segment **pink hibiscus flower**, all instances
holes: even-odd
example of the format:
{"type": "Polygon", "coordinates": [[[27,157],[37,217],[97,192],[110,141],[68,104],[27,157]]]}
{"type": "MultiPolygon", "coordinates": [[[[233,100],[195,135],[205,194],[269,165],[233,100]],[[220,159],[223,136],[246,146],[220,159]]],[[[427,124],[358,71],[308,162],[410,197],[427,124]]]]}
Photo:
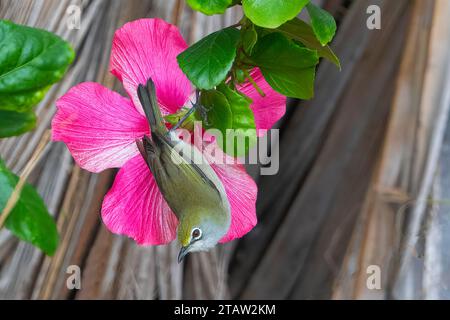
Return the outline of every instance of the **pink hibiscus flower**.
{"type": "MultiPolygon", "coordinates": [[[[102,206],[102,220],[112,233],[128,235],[141,245],[154,245],[165,244],[175,239],[178,221],[161,194],[147,165],[138,150],[135,141],[149,134],[149,127],[137,95],[137,87],[151,78],[155,83],[158,101],[163,114],[174,113],[187,103],[192,91],[190,82],[178,67],[176,56],[188,47],[176,27],[160,19],[140,19],[126,24],[115,33],[110,62],[110,71],[122,82],[130,100],[96,83],[82,83],[72,88],[56,102],[57,110],[52,122],[53,141],[64,141],[79,166],[92,172],[99,172],[108,168],[120,168],[112,187],[105,197],[102,206]]],[[[220,241],[224,242],[241,237],[252,229],[257,223],[255,208],[257,188],[241,164],[221,165],[212,163],[211,165],[224,185],[231,208],[231,225],[227,234],[220,241]]],[[[265,81],[258,69],[251,72],[259,87],[266,93],[262,98],[250,84],[245,84],[240,87],[241,91],[253,100],[251,107],[254,113],[257,129],[269,129],[285,112],[285,97],[273,91],[265,81]]]]}

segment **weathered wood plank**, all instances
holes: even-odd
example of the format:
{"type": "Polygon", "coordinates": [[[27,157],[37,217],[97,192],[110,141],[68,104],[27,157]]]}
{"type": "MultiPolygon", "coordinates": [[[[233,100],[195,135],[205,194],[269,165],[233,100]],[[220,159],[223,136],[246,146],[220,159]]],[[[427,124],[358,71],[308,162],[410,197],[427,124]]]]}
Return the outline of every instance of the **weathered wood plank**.
{"type": "Polygon", "coordinates": [[[450,256],[448,248],[450,243],[450,170],[449,165],[450,161],[450,121],[447,121],[447,128],[439,162],[439,166],[434,181],[431,200],[430,207],[427,213],[427,234],[425,247],[424,264],[423,289],[423,299],[441,299],[446,300],[450,299],[450,276],[447,271],[450,266],[450,256]]]}
{"type": "MultiPolygon", "coordinates": [[[[279,176],[265,176],[260,179],[258,206],[260,224],[241,241],[222,246],[210,252],[189,256],[184,265],[176,264],[176,243],[166,247],[139,247],[127,238],[113,235],[102,225],[99,215],[102,199],[112,182],[114,171],[109,170],[99,175],[91,174],[73,165],[72,158],[63,144],[54,144],[31,178],[57,219],[62,238],[61,245],[55,257],[48,258],[29,245],[18,241],[7,232],[0,231],[0,298],[152,299],[205,298],[325,298],[329,296],[357,217],[362,214],[351,243],[351,250],[360,252],[361,248],[354,242],[363,241],[363,246],[392,232],[395,220],[388,216],[397,209],[384,200],[380,205],[376,233],[364,234],[361,230],[366,223],[375,223],[366,214],[374,204],[370,199],[363,200],[376,161],[393,90],[409,102],[421,99],[421,86],[413,82],[404,92],[393,85],[397,60],[402,43],[406,9],[411,1],[356,0],[348,12],[342,11],[341,0],[324,1],[325,7],[344,17],[334,46],[342,61],[343,69],[340,73],[329,63],[321,64],[317,80],[317,98],[300,106],[292,102],[282,123],[280,151],[281,160],[279,176]],[[365,29],[366,9],[369,4],[379,4],[382,9],[382,32],[365,29]],[[78,264],[82,270],[82,290],[76,292],[66,289],[66,267],[78,264]]],[[[226,15],[210,17],[191,11],[182,0],[154,1],[93,0],[89,1],[24,0],[0,2],[0,17],[53,31],[72,42],[78,54],[77,60],[64,80],[55,85],[37,109],[40,120],[38,128],[32,133],[0,142],[0,154],[17,174],[23,170],[54,113],[54,100],[80,81],[96,81],[122,92],[121,85],[108,72],[109,52],[114,31],[124,23],[137,18],[158,16],[179,25],[181,32],[190,43],[219,28],[237,22],[241,15],[240,8],[228,10],[226,15]],[[73,2],[82,6],[82,29],[69,31],[64,22],[66,7],[73,2]]],[[[406,119],[416,118],[417,124],[408,126],[398,114],[395,118],[401,124],[393,134],[391,171],[382,171],[393,185],[421,187],[421,177],[430,145],[428,138],[433,128],[433,107],[420,109],[412,102],[415,113],[406,119]],[[415,136],[418,121],[428,124],[416,140],[399,138],[415,136]],[[415,149],[420,151],[415,163],[404,161],[415,149]],[[395,153],[400,146],[404,151],[395,153]]],[[[426,20],[417,20],[416,35],[408,50],[418,49],[418,63],[410,56],[410,74],[417,76],[425,67],[427,50],[420,50],[427,27],[426,20]]],[[[435,230],[426,242],[425,263],[431,266],[441,255],[435,251],[445,234],[439,219],[429,213],[430,230],[435,230]]],[[[446,293],[436,292],[437,274],[424,272],[422,281],[428,298],[446,293]]],[[[359,277],[352,278],[348,261],[355,257],[355,253],[347,255],[343,279],[354,288],[364,284],[359,277]]],[[[389,197],[401,197],[408,192],[390,190],[389,197]]],[[[365,276],[364,270],[352,263],[353,269],[365,276]]],[[[413,222],[410,232],[414,238],[416,229],[413,222]]],[[[346,290],[341,281],[337,293],[346,290]]],[[[386,244],[399,240],[388,237],[386,244]]],[[[438,198],[441,193],[437,188],[434,193],[438,198]]],[[[405,108],[402,116],[412,111],[405,108]]]]}
{"type": "MultiPolygon", "coordinates": [[[[110,185],[114,171],[110,170],[96,176],[73,166],[73,160],[63,143],[52,144],[48,157],[43,160],[30,181],[36,185],[50,209],[58,219],[58,226],[63,240],[54,258],[44,258],[41,252],[27,244],[19,242],[6,231],[0,232],[0,298],[135,298],[139,299],[160,298],[180,298],[182,294],[183,270],[176,262],[176,244],[163,248],[140,248],[127,238],[111,235],[100,222],[99,213],[102,199],[110,185]],[[82,269],[82,290],[77,293],[67,290],[65,283],[67,278],[66,269],[70,265],[79,265],[82,269]]],[[[195,13],[180,0],[160,1],[119,1],[94,0],[90,1],[23,0],[19,1],[1,1],[0,6],[0,17],[19,23],[40,27],[55,32],[72,43],[77,53],[77,60],[63,80],[54,86],[37,108],[39,124],[36,130],[17,138],[8,139],[0,141],[0,154],[18,174],[27,162],[42,134],[48,128],[55,110],[53,101],[76,83],[84,81],[95,81],[123,92],[121,86],[108,71],[109,55],[113,35],[116,29],[128,21],[143,17],[159,17],[180,25],[180,30],[189,42],[196,41],[205,34],[237,21],[241,16],[240,8],[229,9],[224,17],[208,17],[195,13]],[[65,23],[66,8],[72,3],[82,7],[81,30],[69,30],[65,23]]],[[[225,262],[223,256],[212,253],[211,257],[191,257],[191,260],[203,261],[200,268],[194,272],[199,280],[194,285],[199,288],[213,285],[214,280],[204,278],[199,275],[211,271],[211,265],[225,262]]],[[[210,289],[212,298],[216,293],[214,289],[210,289]]],[[[220,270],[225,274],[225,267],[220,270]]]]}
{"type": "MultiPolygon", "coordinates": [[[[362,208],[366,192],[371,180],[384,136],[394,90],[394,81],[405,39],[405,27],[409,17],[407,9],[403,8],[404,13],[399,15],[395,24],[390,25],[396,32],[387,31],[389,26],[384,25],[384,36],[376,42],[379,53],[373,52],[373,56],[367,56],[358,69],[358,74],[354,79],[355,83],[348,87],[346,96],[341,103],[345,106],[353,105],[353,108],[346,108],[342,111],[341,116],[334,119],[328,143],[332,145],[327,156],[323,154],[323,163],[318,159],[316,166],[321,167],[327,167],[326,160],[332,158],[339,162],[341,157],[347,158],[345,166],[340,170],[335,168],[331,170],[341,173],[337,190],[320,228],[316,231],[313,244],[310,249],[294,289],[289,297],[296,299],[329,299],[332,295],[334,282],[339,273],[354,227],[362,208]],[[355,119],[352,125],[348,125],[348,118],[355,119]],[[358,139],[350,149],[352,139],[358,139]],[[363,92],[365,87],[371,87],[370,91],[363,92]],[[339,134],[340,130],[346,131],[346,135],[339,134]],[[376,56],[384,51],[383,57],[376,56]],[[383,65],[378,64],[382,59],[383,65]]],[[[326,184],[334,180],[326,178],[322,183],[322,188],[328,192],[326,184]]],[[[326,144],[323,152],[326,152],[326,144]]]]}
{"type": "Polygon", "coordinates": [[[400,255],[398,268],[393,276],[397,278],[393,290],[393,295],[402,298],[410,298],[423,297],[422,289],[410,293],[409,288],[413,287],[410,280],[401,279],[407,272],[414,273],[413,257],[408,253],[420,243],[420,230],[425,218],[427,207],[427,200],[430,193],[440,154],[450,109],[450,22],[447,18],[450,14],[450,2],[443,0],[436,0],[428,49],[427,68],[424,75],[423,94],[420,103],[420,111],[418,119],[419,124],[416,136],[415,160],[412,166],[412,194],[416,202],[408,216],[405,232],[399,250],[400,255]]]}
{"type": "Polygon", "coordinates": [[[431,182],[436,165],[448,113],[449,101],[447,77],[449,73],[448,44],[441,43],[450,29],[447,17],[449,8],[448,2],[442,1],[427,2],[415,1],[414,6],[413,17],[397,83],[393,108],[377,172],[367,195],[361,222],[355,232],[354,242],[361,242],[360,246],[355,244],[351,246],[342,276],[338,284],[335,296],[339,298],[423,298],[423,278],[431,271],[424,268],[421,245],[424,240],[427,244],[427,231],[423,229],[431,182]],[[382,290],[369,290],[366,285],[366,268],[370,265],[378,265],[382,271],[382,290]]]}
{"type": "MultiPolygon", "coordinates": [[[[0,295],[4,298],[24,298],[31,297],[32,287],[39,274],[38,270],[42,262],[42,253],[28,244],[18,243],[13,237],[8,240],[17,245],[8,257],[1,257],[2,268],[0,276],[4,285],[0,289],[0,295]]],[[[61,26],[62,17],[65,13],[65,8],[69,5],[69,1],[48,2],[40,1],[29,1],[17,2],[7,1],[6,6],[2,8],[2,16],[8,17],[15,22],[43,27],[57,33],[72,42],[76,48],[81,44],[65,25],[61,26]]],[[[54,144],[43,162],[47,167],[42,169],[40,174],[35,173],[35,177],[29,181],[38,186],[38,191],[43,195],[46,202],[49,206],[51,212],[55,213],[63,196],[61,192],[69,175],[72,161],[66,150],[54,144]]],[[[42,134],[48,127],[54,109],[52,105],[57,91],[63,87],[62,83],[54,86],[42,103],[37,108],[40,121],[37,129],[33,132],[22,136],[1,141],[2,149],[1,154],[14,171],[20,172],[28,160],[42,134]]],[[[76,67],[71,69],[67,77],[69,79],[82,69],[76,67]]]]}
{"type": "MultiPolygon", "coordinates": [[[[239,295],[273,237],[277,235],[277,229],[284,217],[294,197],[301,187],[321,148],[331,120],[338,107],[337,103],[351,79],[352,75],[356,74],[355,67],[360,60],[367,51],[368,42],[373,40],[370,31],[359,26],[365,25],[365,9],[368,3],[357,0],[340,26],[339,32],[333,46],[342,61],[343,69],[340,73],[329,63],[323,64],[319,69],[317,80],[317,95],[315,99],[299,107],[295,105],[296,109],[283,128],[280,149],[280,173],[276,176],[261,177],[258,202],[259,224],[238,246],[236,257],[232,264],[231,275],[231,288],[233,296],[239,295]],[[348,45],[348,37],[352,37],[352,45],[348,45]]],[[[382,7],[387,7],[384,3],[382,7]]]]}
{"type": "MultiPolygon", "coordinates": [[[[338,75],[333,76],[333,71],[327,73],[327,79],[321,78],[319,84],[328,83],[329,85],[319,89],[320,95],[312,103],[322,102],[316,106],[321,112],[328,113],[332,110],[338,112],[335,117],[329,135],[323,140],[324,129],[331,117],[331,113],[326,117],[315,114],[314,119],[304,117],[302,121],[297,122],[298,128],[292,131],[296,139],[286,139],[285,135],[281,142],[287,144],[286,149],[292,156],[288,157],[289,162],[281,168],[291,168],[290,176],[274,185],[283,185],[279,189],[286,193],[291,181],[297,176],[296,169],[308,173],[297,196],[295,186],[291,192],[295,199],[289,208],[280,228],[276,230],[255,270],[248,274],[249,281],[242,293],[242,298],[275,298],[282,299],[288,297],[294,286],[292,279],[299,279],[300,273],[322,224],[326,222],[328,214],[332,210],[334,201],[348,192],[349,185],[340,186],[346,182],[346,175],[352,174],[352,166],[359,161],[370,161],[364,158],[364,154],[358,154],[369,132],[364,130],[373,118],[380,119],[375,122],[381,124],[386,111],[378,113],[373,99],[384,95],[384,85],[390,78],[395,70],[395,64],[388,64],[385,69],[379,67],[379,61],[385,53],[385,49],[392,39],[390,36],[407,5],[407,1],[380,1],[376,3],[382,8],[385,32],[372,32],[360,26],[365,26],[367,1],[356,1],[346,17],[335,42],[350,34],[354,37],[359,37],[360,41],[355,41],[356,47],[350,47],[346,41],[345,49],[337,47],[337,52],[343,60],[343,80],[338,75]],[[303,167],[303,157],[316,157],[314,150],[320,150],[309,174],[303,167]],[[297,134],[302,130],[302,124],[312,129],[302,135],[297,134]],[[311,143],[310,148],[306,148],[305,140],[311,143]],[[349,119],[354,119],[352,126],[348,126],[349,119]],[[274,268],[274,261],[280,267],[274,268]],[[344,92],[340,85],[348,89],[344,92]],[[298,152],[303,149],[303,154],[298,152]]],[[[278,199],[273,199],[271,203],[275,209],[284,195],[280,195],[278,199]]],[[[362,165],[359,169],[370,169],[370,165],[362,165]]],[[[287,126],[295,119],[295,114],[287,126]]],[[[298,182],[303,181],[300,176],[298,182]]]]}

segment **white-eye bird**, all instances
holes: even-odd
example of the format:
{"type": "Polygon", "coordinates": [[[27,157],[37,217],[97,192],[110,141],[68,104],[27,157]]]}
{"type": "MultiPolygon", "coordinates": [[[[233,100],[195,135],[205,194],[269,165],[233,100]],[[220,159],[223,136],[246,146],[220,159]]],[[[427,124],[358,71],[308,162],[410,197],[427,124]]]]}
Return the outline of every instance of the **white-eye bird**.
{"type": "Polygon", "coordinates": [[[175,132],[167,129],[159,108],[156,98],[155,85],[150,78],[146,85],[139,85],[137,93],[150,126],[151,138],[144,136],[142,140],[138,140],[137,144],[140,151],[150,169],[161,192],[168,205],[178,218],[177,238],[181,248],[177,258],[179,263],[190,252],[207,250],[215,246],[218,242],[228,231],[231,221],[230,205],[223,185],[215,172],[196,147],[179,139],[175,132]],[[193,159],[201,159],[200,163],[196,160],[194,164],[193,159]]]}

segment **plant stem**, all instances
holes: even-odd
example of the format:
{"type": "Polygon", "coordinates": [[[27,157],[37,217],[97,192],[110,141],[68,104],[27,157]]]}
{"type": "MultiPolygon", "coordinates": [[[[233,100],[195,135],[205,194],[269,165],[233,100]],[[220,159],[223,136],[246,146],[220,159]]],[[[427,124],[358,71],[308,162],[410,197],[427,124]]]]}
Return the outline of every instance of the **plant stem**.
{"type": "Polygon", "coordinates": [[[35,151],[25,167],[19,179],[19,180],[9,198],[0,216],[0,229],[3,227],[6,220],[18,201],[22,190],[25,185],[26,181],[30,174],[33,170],[43,154],[46,147],[50,139],[50,131],[48,130],[44,132],[44,133],[35,151]]]}
{"type": "Polygon", "coordinates": [[[265,97],[265,93],[262,90],[257,84],[248,72],[246,72],[246,77],[249,82],[250,82],[260,95],[260,96],[265,97]]]}

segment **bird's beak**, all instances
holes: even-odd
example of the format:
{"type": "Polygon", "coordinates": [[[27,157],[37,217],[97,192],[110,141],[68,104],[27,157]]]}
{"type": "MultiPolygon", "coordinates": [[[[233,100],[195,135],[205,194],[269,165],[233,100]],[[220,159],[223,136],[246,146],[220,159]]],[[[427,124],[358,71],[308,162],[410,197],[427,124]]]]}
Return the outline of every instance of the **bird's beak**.
{"type": "Polygon", "coordinates": [[[181,262],[188,253],[188,248],[187,246],[185,247],[181,247],[181,248],[178,255],[178,263],[182,263],[181,262]]]}

